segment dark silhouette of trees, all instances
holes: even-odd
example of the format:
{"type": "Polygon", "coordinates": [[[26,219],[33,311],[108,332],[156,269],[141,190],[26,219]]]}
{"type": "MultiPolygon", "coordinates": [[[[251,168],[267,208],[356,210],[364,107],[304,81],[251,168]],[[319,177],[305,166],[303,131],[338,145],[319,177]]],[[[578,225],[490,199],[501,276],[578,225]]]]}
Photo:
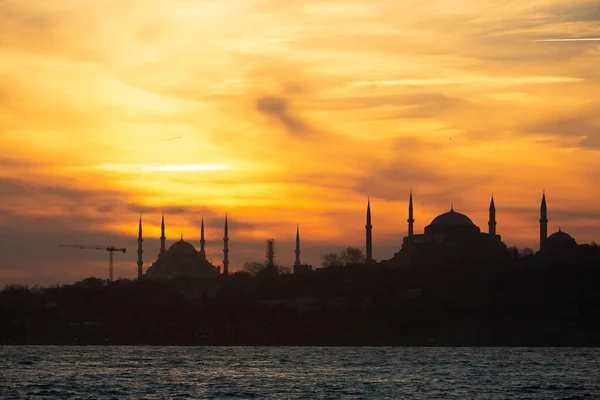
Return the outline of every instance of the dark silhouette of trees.
{"type": "MultiPolygon", "coordinates": [[[[254,277],[258,276],[264,272],[268,267],[267,262],[252,261],[250,262],[246,262],[243,266],[243,272],[247,272],[250,276],[254,277]]],[[[290,274],[292,270],[288,267],[287,267],[276,264],[275,263],[274,268],[275,275],[290,274]]]]}
{"type": "Polygon", "coordinates": [[[339,254],[335,253],[329,253],[322,256],[322,263],[323,267],[329,267],[342,266],[343,262],[339,254]]]}
{"type": "Polygon", "coordinates": [[[359,248],[349,246],[338,254],[336,253],[329,253],[322,256],[322,263],[323,267],[349,266],[350,265],[365,264],[365,256],[359,248]]]}
{"type": "Polygon", "coordinates": [[[256,261],[249,261],[251,262],[246,262],[243,266],[242,270],[247,273],[251,276],[255,276],[267,266],[264,262],[256,261]]]}
{"type": "Polygon", "coordinates": [[[40,288],[12,285],[0,291],[0,344],[40,344],[259,345],[445,345],[596,346],[600,343],[600,248],[585,244],[561,257],[540,253],[520,258],[500,257],[483,263],[465,258],[439,257],[420,264],[391,266],[384,263],[371,266],[354,262],[363,260],[362,252],[349,248],[326,259],[342,266],[338,268],[321,268],[300,274],[280,274],[285,269],[270,268],[263,262],[248,263],[245,271],[211,280],[158,280],[146,279],[109,281],[91,278],[69,285],[40,288]]]}
{"type": "Polygon", "coordinates": [[[519,251],[519,256],[521,257],[525,257],[530,256],[534,254],[534,252],[531,248],[527,247],[525,247],[519,251]]]}
{"type": "Polygon", "coordinates": [[[365,264],[365,256],[359,248],[351,247],[347,248],[341,252],[340,256],[344,264],[344,265],[348,265],[365,264]]]}
{"type": "Polygon", "coordinates": [[[291,274],[292,271],[290,267],[279,265],[275,264],[277,265],[275,265],[280,275],[291,274]]]}

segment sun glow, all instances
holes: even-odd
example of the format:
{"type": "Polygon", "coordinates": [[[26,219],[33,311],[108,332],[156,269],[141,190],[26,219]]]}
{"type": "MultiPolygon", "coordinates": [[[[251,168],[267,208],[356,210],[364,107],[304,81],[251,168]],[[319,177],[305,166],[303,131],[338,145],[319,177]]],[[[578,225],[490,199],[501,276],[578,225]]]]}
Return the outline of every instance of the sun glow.
{"type": "Polygon", "coordinates": [[[95,166],[95,169],[126,173],[127,172],[132,173],[141,171],[144,172],[208,172],[230,170],[231,166],[224,164],[176,164],[154,165],[124,164],[103,164],[95,166]]]}
{"type": "Polygon", "coordinates": [[[143,166],[141,171],[162,172],[171,172],[175,171],[182,172],[200,172],[219,171],[226,170],[230,168],[228,165],[220,164],[167,164],[169,165],[151,166],[143,166]]]}

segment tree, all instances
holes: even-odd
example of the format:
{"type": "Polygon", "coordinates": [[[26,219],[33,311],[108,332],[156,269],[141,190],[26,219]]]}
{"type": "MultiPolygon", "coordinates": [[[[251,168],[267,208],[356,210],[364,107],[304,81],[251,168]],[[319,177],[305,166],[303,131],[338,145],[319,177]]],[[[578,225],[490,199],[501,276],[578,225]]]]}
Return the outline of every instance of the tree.
{"type": "Polygon", "coordinates": [[[329,253],[322,256],[322,263],[323,267],[344,266],[360,264],[365,264],[365,256],[359,248],[352,247],[348,247],[338,254],[334,253],[329,253]]]}
{"type": "Polygon", "coordinates": [[[342,259],[340,255],[336,253],[329,253],[322,256],[322,263],[323,267],[329,267],[340,266],[344,265],[342,259]]]}
{"type": "Polygon", "coordinates": [[[531,248],[527,247],[526,247],[520,250],[520,257],[525,257],[530,256],[534,254],[534,252],[531,248]]]}
{"type": "MultiPolygon", "coordinates": [[[[246,262],[243,266],[242,270],[250,275],[254,277],[258,276],[262,271],[267,270],[268,266],[266,262],[254,261],[246,262]]],[[[274,274],[279,275],[285,274],[289,274],[291,271],[289,267],[282,266],[275,263],[273,270],[274,274]]]]}
{"type": "Polygon", "coordinates": [[[275,265],[276,268],[279,275],[291,274],[291,268],[289,267],[284,266],[280,265],[275,265]]]}
{"type": "Polygon", "coordinates": [[[365,264],[365,256],[359,248],[351,247],[350,246],[341,252],[340,257],[344,265],[348,265],[365,264]]]}
{"type": "Polygon", "coordinates": [[[105,286],[106,286],[107,282],[103,279],[93,277],[89,277],[82,280],[78,281],[74,284],[75,287],[91,289],[100,289],[105,286]]]}
{"type": "Polygon", "coordinates": [[[267,266],[265,264],[264,262],[256,261],[252,261],[250,262],[246,262],[243,266],[242,270],[247,273],[254,277],[267,266]]]}

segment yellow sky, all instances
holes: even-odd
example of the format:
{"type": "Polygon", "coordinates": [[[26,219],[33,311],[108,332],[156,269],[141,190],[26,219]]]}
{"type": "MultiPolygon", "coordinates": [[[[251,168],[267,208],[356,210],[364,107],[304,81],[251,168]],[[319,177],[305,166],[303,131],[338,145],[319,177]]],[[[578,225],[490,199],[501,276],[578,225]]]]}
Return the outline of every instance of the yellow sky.
{"type": "MultiPolygon", "coordinates": [[[[463,1],[335,0],[277,1],[107,0],[95,3],[70,0],[0,0],[0,135],[4,151],[0,159],[0,223],[4,225],[0,254],[0,281],[47,282],[74,280],[90,274],[104,275],[105,254],[74,254],[54,248],[61,242],[124,245],[130,250],[116,270],[121,276],[134,277],[136,218],[141,211],[149,234],[157,237],[160,212],[166,209],[168,238],[197,240],[200,214],[209,221],[209,258],[221,265],[221,227],[226,211],[231,219],[231,257],[234,270],[247,261],[264,258],[264,240],[275,237],[279,263],[291,264],[296,222],[301,224],[304,260],[318,265],[321,254],[351,245],[363,246],[366,197],[372,200],[376,259],[391,258],[406,231],[406,210],[409,188],[414,192],[417,233],[453,202],[457,211],[465,212],[485,230],[490,194],[495,193],[499,231],[508,245],[537,247],[538,211],[542,189],[547,192],[551,233],[560,226],[582,243],[600,239],[599,171],[600,111],[596,93],[600,93],[600,3],[556,1],[463,1]]],[[[151,262],[159,243],[149,236],[145,256],[151,262]]]]}

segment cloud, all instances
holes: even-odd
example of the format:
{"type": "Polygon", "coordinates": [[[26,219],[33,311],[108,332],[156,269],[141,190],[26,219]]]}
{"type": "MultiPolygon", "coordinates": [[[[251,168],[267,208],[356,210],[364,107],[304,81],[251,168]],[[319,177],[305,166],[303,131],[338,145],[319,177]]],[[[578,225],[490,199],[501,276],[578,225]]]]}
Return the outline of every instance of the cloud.
{"type": "MultiPolygon", "coordinates": [[[[566,220],[577,221],[579,224],[582,220],[588,222],[593,225],[600,223],[600,209],[580,210],[575,210],[563,207],[555,207],[550,204],[549,209],[552,219],[565,221],[566,220]]],[[[531,207],[515,206],[510,206],[502,207],[503,211],[521,215],[538,216],[540,212],[539,205],[531,207]]]]}
{"type": "Polygon", "coordinates": [[[258,110],[273,119],[282,124],[291,135],[298,137],[304,136],[311,131],[310,130],[305,122],[291,113],[289,109],[289,104],[287,100],[283,98],[274,96],[265,96],[256,100],[256,105],[258,110]]]}
{"type": "Polygon", "coordinates": [[[536,42],[577,42],[596,41],[600,41],[600,37],[574,37],[572,38],[557,38],[541,39],[533,40],[536,42]]]}
{"type": "Polygon", "coordinates": [[[0,157],[0,165],[4,170],[9,169],[14,169],[19,168],[30,167],[33,165],[29,162],[21,159],[11,158],[2,157],[1,159],[0,157]]]}
{"type": "Polygon", "coordinates": [[[557,115],[538,122],[527,127],[527,131],[533,133],[543,135],[547,135],[572,139],[574,144],[578,147],[590,150],[595,150],[600,149],[600,116],[598,112],[599,105],[593,104],[592,105],[572,111],[567,115],[557,115]]]}
{"type": "Polygon", "coordinates": [[[349,86],[353,87],[376,86],[432,86],[455,85],[463,85],[467,84],[497,86],[505,86],[529,84],[567,83],[575,83],[580,82],[584,79],[573,77],[547,76],[530,76],[498,77],[471,76],[473,77],[467,77],[455,79],[414,79],[375,81],[364,81],[350,82],[349,86]]]}
{"type": "Polygon", "coordinates": [[[79,210],[85,207],[89,204],[100,202],[113,202],[117,200],[123,195],[119,192],[108,190],[103,191],[79,188],[74,186],[63,186],[59,184],[45,183],[36,182],[32,179],[28,180],[17,178],[0,177],[0,198],[2,206],[10,205],[16,209],[23,207],[21,211],[25,213],[32,211],[41,211],[46,207],[50,207],[54,205],[66,206],[67,208],[63,211],[74,211],[79,210]]]}
{"type": "Polygon", "coordinates": [[[444,146],[440,143],[408,137],[395,140],[387,145],[392,146],[398,156],[394,159],[389,161],[375,161],[370,165],[365,167],[364,175],[354,180],[353,185],[353,190],[363,195],[385,200],[406,202],[410,188],[422,204],[428,206],[441,207],[445,201],[448,205],[451,203],[468,205],[473,191],[480,185],[487,187],[494,184],[495,178],[473,173],[468,176],[457,176],[454,168],[441,168],[437,160],[444,157],[444,146]]]}
{"type": "Polygon", "coordinates": [[[540,7],[540,11],[544,12],[548,16],[548,20],[552,22],[593,22],[600,21],[600,1],[594,0],[588,0],[575,3],[567,2],[558,2],[548,6],[540,7]]]}

